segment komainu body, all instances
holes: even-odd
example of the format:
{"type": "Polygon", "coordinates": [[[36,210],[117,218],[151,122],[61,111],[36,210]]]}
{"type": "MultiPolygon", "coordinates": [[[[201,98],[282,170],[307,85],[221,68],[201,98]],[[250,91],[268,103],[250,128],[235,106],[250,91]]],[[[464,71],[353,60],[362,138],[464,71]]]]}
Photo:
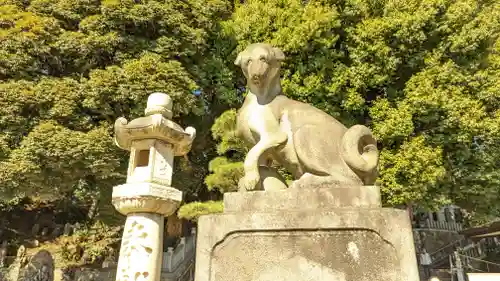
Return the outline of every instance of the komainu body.
{"type": "Polygon", "coordinates": [[[376,179],[379,154],[376,141],[368,127],[358,125],[348,128],[331,116],[311,105],[290,99],[283,95],[280,82],[280,63],[285,58],[282,51],[267,44],[250,44],[238,57],[234,63],[240,66],[247,80],[248,93],[243,104],[238,113],[237,127],[239,135],[252,146],[245,159],[245,175],[239,182],[239,190],[267,189],[265,190],[286,188],[286,184],[269,165],[271,160],[276,161],[288,170],[296,180],[292,185],[296,187],[306,186],[323,181],[340,185],[372,185],[376,179]]]}

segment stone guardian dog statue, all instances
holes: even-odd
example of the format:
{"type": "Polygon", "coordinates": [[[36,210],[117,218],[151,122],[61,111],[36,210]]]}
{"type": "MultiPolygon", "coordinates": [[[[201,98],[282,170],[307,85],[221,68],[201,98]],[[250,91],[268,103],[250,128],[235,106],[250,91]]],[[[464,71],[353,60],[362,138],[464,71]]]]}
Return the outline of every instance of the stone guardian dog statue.
{"type": "Polygon", "coordinates": [[[312,186],[322,182],[337,185],[372,185],[376,179],[379,154],[376,141],[368,127],[356,125],[348,129],[333,117],[310,105],[290,99],[283,95],[280,80],[280,64],[286,58],[282,51],[267,44],[259,43],[250,45],[238,55],[235,64],[241,67],[247,82],[248,93],[237,117],[237,134],[252,146],[245,158],[244,165],[245,176],[239,181],[239,191],[261,189],[282,189],[287,187],[282,178],[269,167],[269,161],[274,159],[292,174],[295,180],[291,187],[312,186]],[[272,179],[266,183],[265,178],[272,179]]]}

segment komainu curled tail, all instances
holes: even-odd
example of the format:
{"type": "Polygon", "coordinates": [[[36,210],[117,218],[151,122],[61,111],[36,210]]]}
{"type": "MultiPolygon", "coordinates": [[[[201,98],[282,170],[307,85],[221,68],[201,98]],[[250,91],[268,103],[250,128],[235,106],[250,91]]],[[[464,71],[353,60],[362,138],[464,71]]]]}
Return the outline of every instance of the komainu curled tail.
{"type": "Polygon", "coordinates": [[[346,186],[373,185],[377,176],[378,155],[377,144],[370,130],[366,126],[357,125],[348,129],[340,122],[328,114],[309,104],[287,98],[283,93],[280,80],[280,66],[285,57],[282,51],[270,45],[258,43],[249,46],[239,54],[235,62],[241,69],[247,81],[248,92],[238,114],[238,126],[240,134],[250,146],[244,162],[245,175],[237,184],[242,192],[262,187],[266,190],[272,190],[271,185],[278,186],[283,190],[288,184],[266,184],[266,182],[280,182],[277,177],[261,174],[261,166],[269,166],[263,162],[269,158],[280,164],[291,173],[294,179],[291,187],[302,188],[317,186],[346,186]]]}
{"type": "Polygon", "coordinates": [[[370,129],[362,125],[355,125],[348,129],[342,138],[341,149],[341,155],[346,164],[358,175],[365,185],[373,185],[378,175],[378,166],[379,152],[377,148],[377,143],[370,129]]]}

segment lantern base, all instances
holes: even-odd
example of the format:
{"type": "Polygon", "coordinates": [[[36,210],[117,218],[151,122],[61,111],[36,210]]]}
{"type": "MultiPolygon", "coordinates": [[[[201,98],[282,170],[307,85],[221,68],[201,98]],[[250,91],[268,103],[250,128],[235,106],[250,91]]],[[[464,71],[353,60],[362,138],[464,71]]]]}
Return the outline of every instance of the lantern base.
{"type": "Polygon", "coordinates": [[[129,184],[125,184],[113,187],[112,204],[121,214],[126,215],[133,213],[152,213],[159,214],[166,217],[174,213],[179,206],[182,200],[182,192],[174,188],[151,183],[133,183],[129,184]]]}

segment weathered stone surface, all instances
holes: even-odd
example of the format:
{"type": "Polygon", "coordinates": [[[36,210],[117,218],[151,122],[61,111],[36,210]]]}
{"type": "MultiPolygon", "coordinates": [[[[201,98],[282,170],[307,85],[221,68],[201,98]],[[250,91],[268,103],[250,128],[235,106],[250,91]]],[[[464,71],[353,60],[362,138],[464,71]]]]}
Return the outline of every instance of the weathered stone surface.
{"type": "Polygon", "coordinates": [[[9,266],[8,271],[8,275],[6,279],[9,280],[17,281],[20,275],[20,273],[21,269],[25,266],[27,261],[26,254],[26,249],[24,245],[22,245],[18,248],[17,252],[16,257],[13,263],[9,266]]]}
{"type": "Polygon", "coordinates": [[[116,280],[138,280],[149,281],[147,280],[155,281],[159,280],[161,269],[163,242],[164,216],[160,214],[152,213],[133,213],[128,215],[126,221],[120,249],[119,260],[117,267],[117,275],[116,280]]]}
{"type": "Polygon", "coordinates": [[[24,268],[20,274],[20,281],[54,281],[54,261],[50,253],[45,250],[41,250],[34,255],[30,260],[29,265],[24,268]]]}
{"type": "Polygon", "coordinates": [[[223,214],[203,216],[198,221],[199,230],[197,244],[196,269],[196,281],[279,281],[283,280],[292,281],[326,280],[345,281],[351,280],[362,281],[415,281],[419,280],[410,221],[406,211],[380,207],[379,194],[376,187],[324,188],[301,190],[290,189],[278,192],[225,194],[225,204],[230,207],[223,214]],[[364,200],[354,200],[363,192],[368,193],[364,200]],[[350,189],[355,190],[350,194],[344,194],[350,189]]]}
{"type": "Polygon", "coordinates": [[[398,267],[397,255],[391,245],[385,241],[376,232],[357,230],[343,230],[335,232],[330,231],[303,230],[278,233],[272,232],[259,235],[236,235],[228,237],[222,244],[216,247],[213,256],[217,262],[213,272],[214,280],[236,280],[244,276],[243,280],[260,280],[264,281],[279,280],[389,280],[400,281],[400,274],[394,271],[394,267],[398,267]],[[253,269],[248,271],[244,264],[254,264],[253,269]],[[255,252],[250,257],[247,253],[251,251],[255,252]]]}
{"type": "Polygon", "coordinates": [[[6,263],[7,253],[8,243],[7,241],[3,241],[0,247],[0,268],[1,268],[5,267],[6,263]]]}
{"type": "Polygon", "coordinates": [[[380,194],[379,188],[374,186],[348,186],[337,188],[328,187],[310,188],[304,189],[292,188],[272,192],[258,191],[239,193],[226,193],[224,196],[224,212],[234,212],[255,211],[259,212],[289,210],[312,210],[321,209],[325,210],[343,207],[350,207],[373,208],[381,207],[380,194]]]}
{"type": "Polygon", "coordinates": [[[51,234],[53,237],[57,237],[61,235],[63,230],[63,226],[59,224],[56,224],[51,234]]]}
{"type": "Polygon", "coordinates": [[[42,230],[41,235],[43,237],[47,237],[49,233],[49,229],[48,227],[44,227],[42,230]]]}
{"type": "Polygon", "coordinates": [[[148,99],[147,107],[145,111],[146,116],[137,118],[129,122],[123,118],[117,119],[115,123],[115,142],[121,149],[131,150],[126,184],[113,187],[112,202],[113,206],[122,214],[127,216],[122,238],[116,276],[117,281],[131,280],[156,281],[160,279],[163,243],[164,219],[174,213],[182,199],[182,192],[171,186],[174,156],[181,156],[188,153],[196,133],[194,128],[189,127],[184,130],[170,119],[172,115],[172,100],[168,95],[161,93],[153,93],[148,99]]]}
{"type": "Polygon", "coordinates": [[[131,150],[134,140],[156,139],[160,140],[173,146],[173,150],[176,156],[181,156],[186,154],[190,151],[192,143],[196,135],[196,130],[192,127],[188,127],[184,130],[177,124],[171,120],[172,99],[167,95],[162,93],[154,93],[149,96],[146,110],[145,111],[146,116],[137,118],[129,122],[123,117],[117,119],[114,126],[115,132],[115,142],[121,149],[131,150]]]}
{"type": "Polygon", "coordinates": [[[72,227],[70,223],[66,223],[64,226],[63,234],[66,236],[71,235],[72,231],[72,227]]]}
{"type": "MultiPolygon", "coordinates": [[[[250,45],[238,55],[235,64],[241,67],[247,82],[248,91],[243,104],[238,113],[237,124],[237,132],[251,147],[246,156],[244,163],[245,175],[239,182],[239,189],[243,191],[259,189],[263,178],[259,166],[272,160],[280,164],[290,172],[297,181],[296,185],[306,185],[317,180],[335,181],[342,185],[373,185],[376,179],[379,155],[376,141],[369,128],[362,125],[356,125],[348,128],[331,116],[311,105],[290,99],[283,95],[280,79],[280,65],[286,55],[279,49],[268,44],[258,43],[250,45]]],[[[264,182],[264,189],[269,190],[264,182]]]]}
{"type": "Polygon", "coordinates": [[[167,216],[171,215],[178,207],[182,199],[182,192],[174,188],[151,183],[136,183],[132,184],[126,184],[113,187],[112,202],[115,208],[121,213],[125,215],[138,212],[143,213],[148,213],[148,212],[160,214],[167,216]]]}
{"type": "Polygon", "coordinates": [[[31,232],[33,236],[37,236],[39,234],[40,230],[40,225],[37,223],[35,223],[32,228],[31,232]]]}

